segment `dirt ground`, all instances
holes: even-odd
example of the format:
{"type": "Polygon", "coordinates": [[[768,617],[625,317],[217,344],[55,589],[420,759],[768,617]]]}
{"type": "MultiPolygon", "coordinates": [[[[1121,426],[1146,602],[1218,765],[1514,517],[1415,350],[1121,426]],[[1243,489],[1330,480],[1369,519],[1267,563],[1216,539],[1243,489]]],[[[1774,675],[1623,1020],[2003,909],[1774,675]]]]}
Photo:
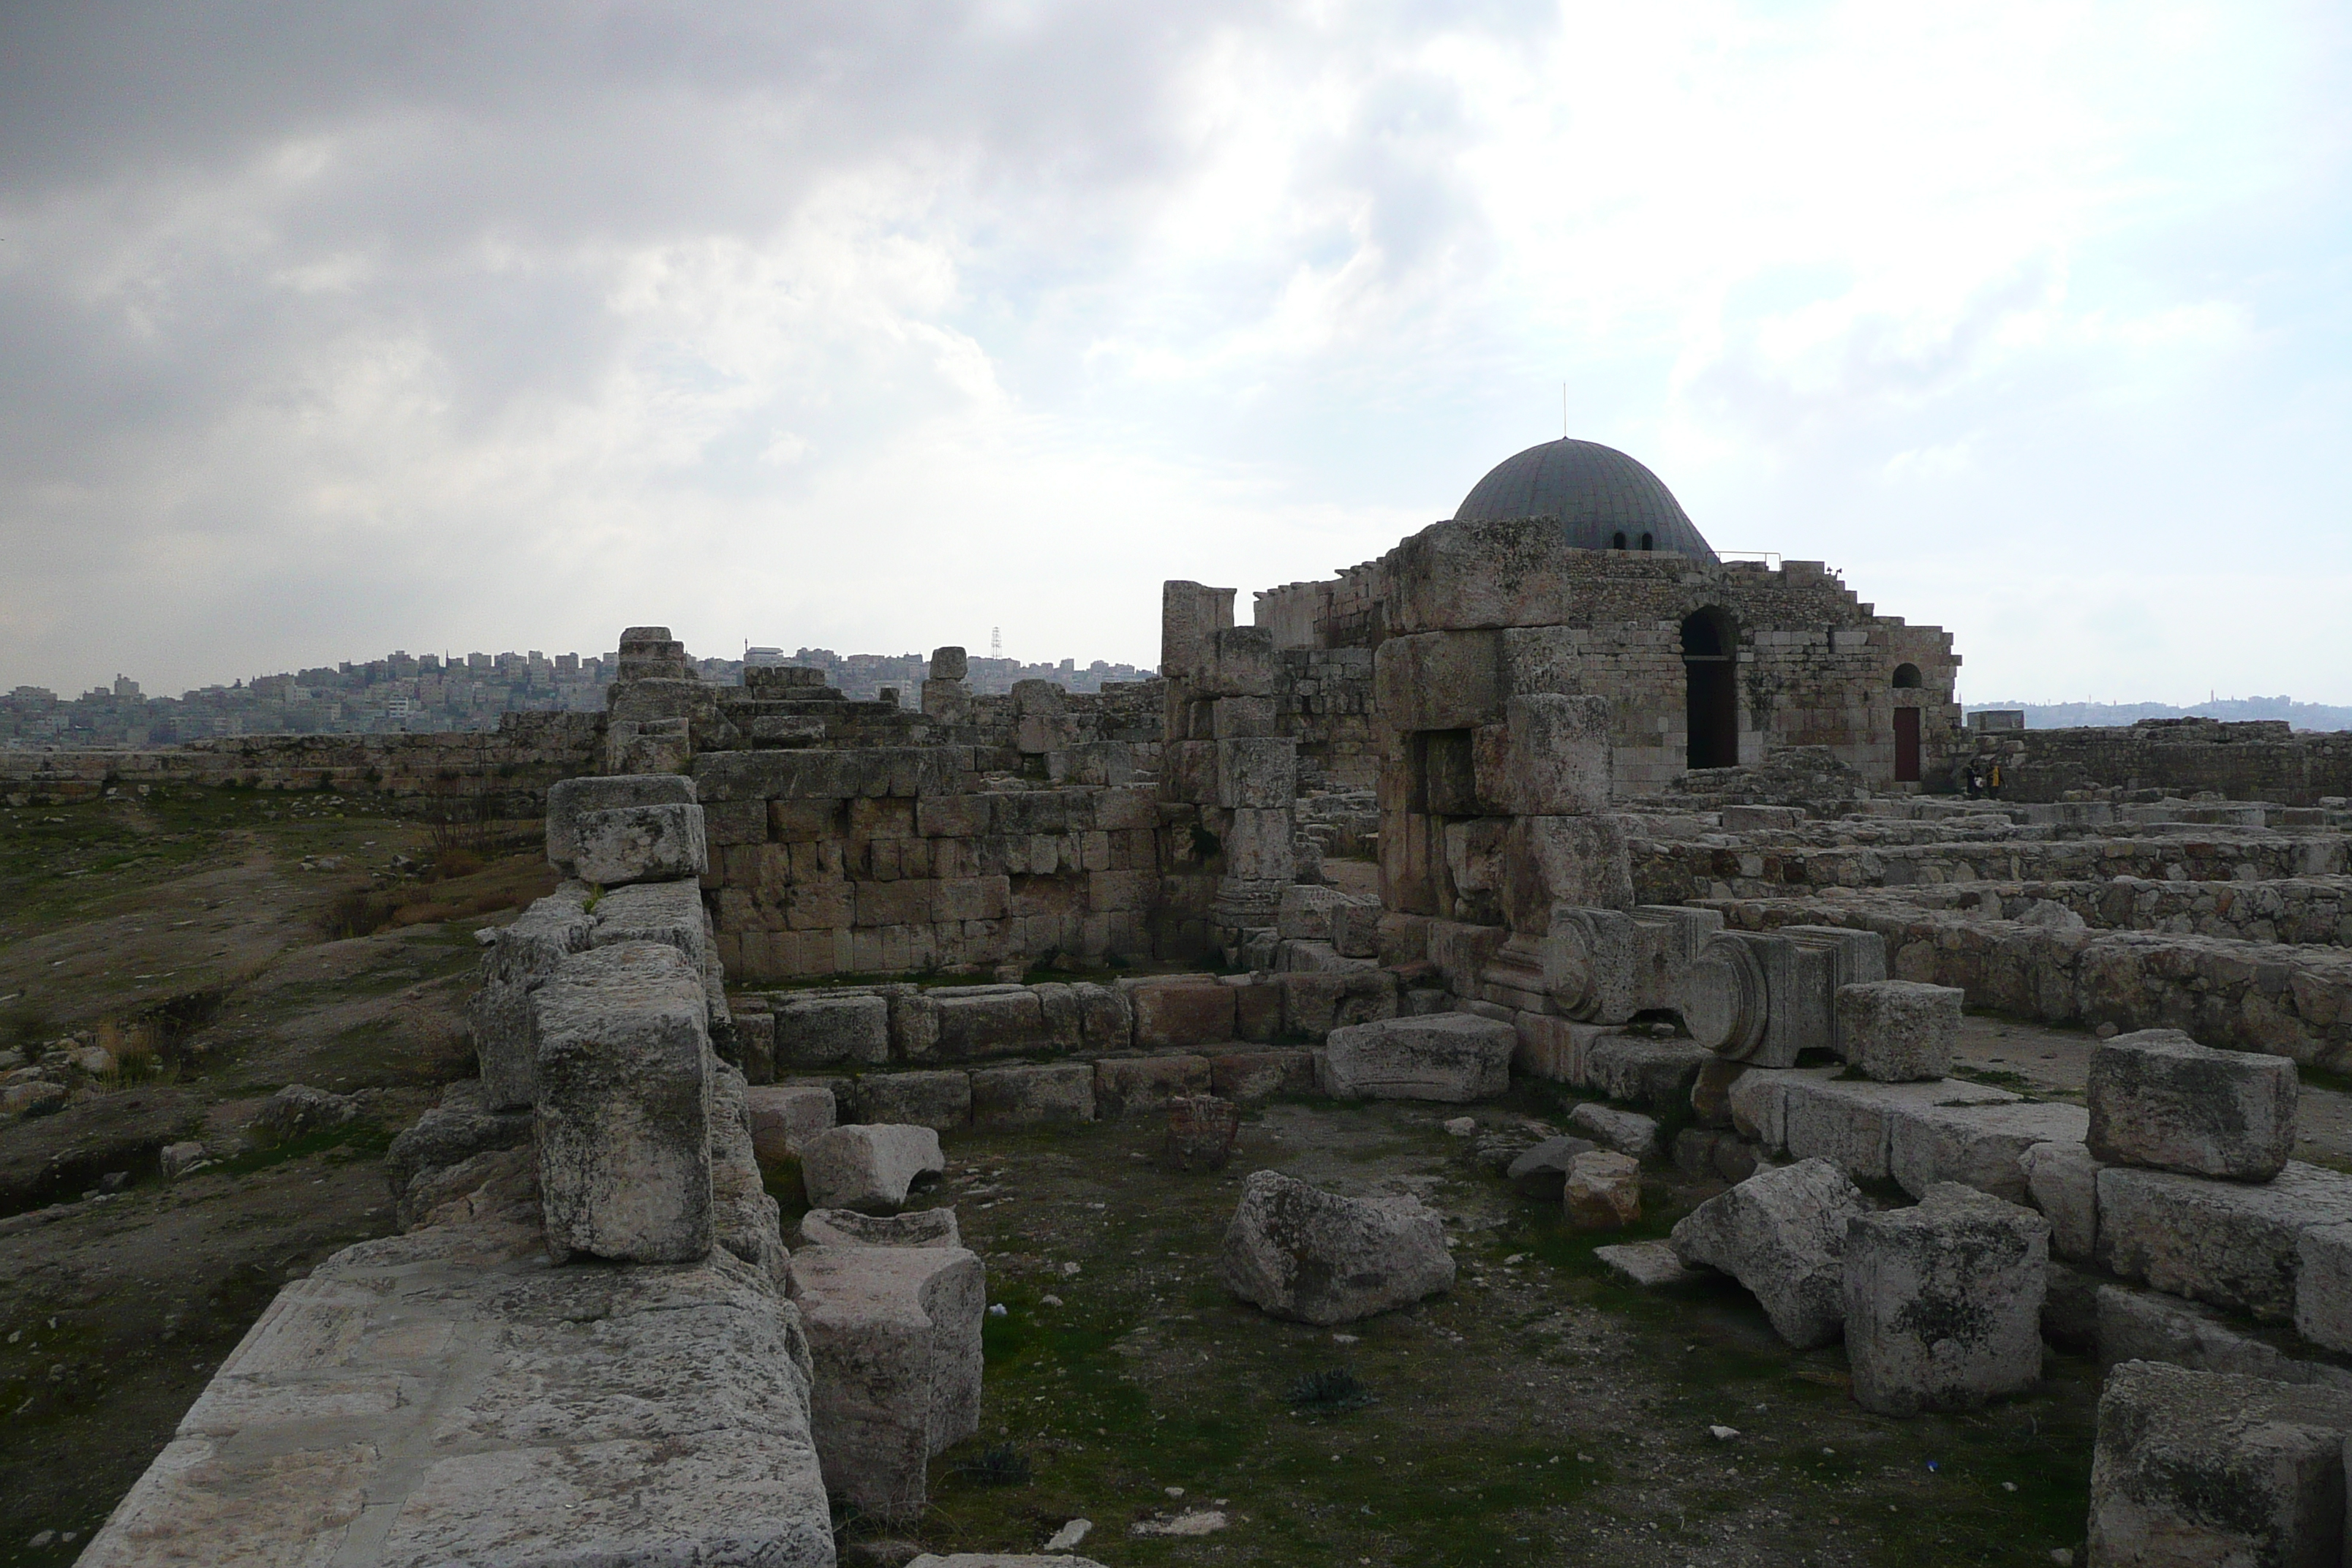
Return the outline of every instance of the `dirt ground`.
{"type": "Polygon", "coordinates": [[[369,816],[334,798],[221,791],[0,813],[0,1048],[38,1047],[64,1036],[160,1046],[131,1071],[80,1084],[63,1111],[0,1121],[0,1564],[68,1563],[162,1447],[210,1374],[282,1283],[334,1250],[391,1226],[379,1152],[449,1078],[472,1071],[458,1010],[478,955],[470,930],[541,891],[550,879],[535,848],[469,830],[478,847],[454,856],[425,825],[369,816]],[[250,1146],[241,1130],[274,1089],[290,1082],[371,1094],[369,1121],[278,1149],[250,1146]],[[184,1138],[204,1142],[220,1163],[171,1185],[160,1177],[159,1149],[184,1138]],[[457,877],[416,876],[394,866],[439,855],[457,877]],[[333,934],[397,911],[404,923],[341,941],[333,934]],[[85,1197],[115,1172],[131,1179],[119,1194],[85,1197]]]}

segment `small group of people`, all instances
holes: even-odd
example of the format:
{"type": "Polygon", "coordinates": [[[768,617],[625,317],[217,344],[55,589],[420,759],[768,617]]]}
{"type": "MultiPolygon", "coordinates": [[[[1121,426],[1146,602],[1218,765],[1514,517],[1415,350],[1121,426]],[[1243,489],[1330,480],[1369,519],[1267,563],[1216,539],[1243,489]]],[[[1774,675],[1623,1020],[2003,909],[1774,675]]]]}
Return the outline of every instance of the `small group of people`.
{"type": "Polygon", "coordinates": [[[1966,795],[1969,798],[1999,798],[2003,784],[2002,769],[1998,760],[1979,757],[1970,760],[1967,767],[1965,782],[1966,795]]]}

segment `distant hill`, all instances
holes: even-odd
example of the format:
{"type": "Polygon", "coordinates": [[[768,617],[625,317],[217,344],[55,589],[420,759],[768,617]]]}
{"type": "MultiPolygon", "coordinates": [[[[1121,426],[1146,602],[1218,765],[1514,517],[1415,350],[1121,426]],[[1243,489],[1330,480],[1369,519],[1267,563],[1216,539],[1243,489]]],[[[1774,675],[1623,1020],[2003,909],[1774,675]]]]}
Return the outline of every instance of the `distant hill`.
{"type": "Polygon", "coordinates": [[[2145,719],[2209,718],[2231,721],[2286,720],[2294,729],[2326,731],[2352,730],[2352,707],[2298,702],[2286,696],[2226,700],[2183,707],[2157,703],[2118,704],[2084,702],[2047,704],[2015,701],[1969,702],[1968,710],[2022,710],[2027,729],[2126,726],[2145,719]]]}

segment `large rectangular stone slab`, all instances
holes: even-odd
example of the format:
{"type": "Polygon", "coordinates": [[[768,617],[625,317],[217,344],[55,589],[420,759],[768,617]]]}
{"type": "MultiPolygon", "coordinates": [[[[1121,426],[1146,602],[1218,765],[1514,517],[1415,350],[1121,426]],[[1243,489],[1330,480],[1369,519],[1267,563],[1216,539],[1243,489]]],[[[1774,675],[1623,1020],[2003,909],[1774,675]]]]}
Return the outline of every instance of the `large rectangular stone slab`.
{"type": "Polygon", "coordinates": [[[1822,1158],[1832,1160],[1856,1180],[1890,1180],[1895,1124],[1907,1112],[1955,1107],[1975,1107],[2012,1104],[2019,1097],[2000,1089],[1953,1083],[1885,1084],[1790,1073],[1783,1085],[1782,1146],[1792,1159],[1822,1158]]]}
{"type": "Polygon", "coordinates": [[[880,994],[807,996],[780,995],[772,999],[775,1060],[788,1068],[839,1068],[852,1069],[887,1064],[889,1058],[889,1002],[880,994]]]}
{"type": "Polygon", "coordinates": [[[546,821],[547,858],[567,876],[572,875],[579,847],[574,823],[579,815],[624,807],[698,804],[696,781],[680,773],[656,773],[581,777],[556,781],[548,790],[546,821]]]}
{"type": "Polygon", "coordinates": [[[1460,1103],[1496,1098],[1506,1091],[1517,1035],[1513,1026],[1465,1012],[1382,1020],[1333,1031],[1318,1058],[1319,1086],[1335,1098],[1403,1099],[1460,1103]]]}
{"type": "Polygon", "coordinates": [[[1642,1105],[1662,1116],[1688,1110],[1690,1091],[1702,1068],[1714,1055],[1690,1041],[1655,1038],[1636,1035],[1610,1034],[1592,1039],[1583,1053],[1584,1086],[1613,1100],[1642,1105]]]}
{"type": "Polygon", "coordinates": [[[1054,1122],[1091,1121],[1096,1117],[1094,1065],[1084,1061],[1037,1066],[1013,1066],[975,1070],[971,1076],[972,1122],[977,1127],[1023,1127],[1054,1122]]]}
{"type": "Polygon", "coordinates": [[[942,1131],[967,1126],[972,1119],[971,1075],[961,1069],[918,1070],[860,1076],[850,1095],[857,1120],[866,1122],[919,1125],[942,1131]]]}
{"type": "Polygon", "coordinates": [[[2037,1144],[2079,1142],[2088,1118],[2082,1108],[2059,1102],[2021,1102],[1955,1106],[1939,1103],[1905,1108],[1888,1125],[1888,1174],[1916,1198],[1937,1183],[1954,1182],[2020,1205],[2031,1200],[2021,1157],[2037,1144]]]}
{"type": "Polygon", "coordinates": [[[2278,1322],[2294,1319],[2301,1241],[2305,1231],[2352,1221],[2352,1176],[2291,1161],[2275,1181],[2259,1185],[2131,1167],[2107,1166],[2097,1174],[2098,1234],[2095,1262],[2126,1279],[2278,1322]]]}
{"type": "Polygon", "coordinates": [[[2201,1175],[2266,1182],[2284,1167],[2294,1146],[2299,1080],[2294,1063],[2284,1057],[2210,1049],[2178,1029],[2154,1029],[2116,1037],[2101,1043],[2093,1054],[2086,1087],[2090,1115],[2089,1149],[2102,1161],[2201,1175]]]}

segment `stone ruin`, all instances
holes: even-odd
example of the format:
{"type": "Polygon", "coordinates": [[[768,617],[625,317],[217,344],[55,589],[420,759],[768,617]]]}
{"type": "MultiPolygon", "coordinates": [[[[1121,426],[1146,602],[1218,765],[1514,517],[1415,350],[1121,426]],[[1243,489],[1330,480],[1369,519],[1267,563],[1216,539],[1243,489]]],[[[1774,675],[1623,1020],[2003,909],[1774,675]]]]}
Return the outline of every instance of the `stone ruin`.
{"type": "MultiPolygon", "coordinates": [[[[1507,1178],[1601,1240],[1639,1215],[1645,1162],[1727,1183],[1660,1240],[1597,1248],[1629,1280],[1661,1287],[1709,1269],[1737,1279],[1791,1346],[1844,1342],[1857,1403],[1889,1416],[1978,1405],[2035,1384],[2045,1338],[2110,1363],[2093,1484],[2093,1562],[2340,1562],[2352,1385],[2352,1176],[2293,1160],[2299,1065],[2352,1066],[2352,907],[2345,803],[2176,798],[2147,777],[2032,802],[1937,795],[1979,745],[1958,726],[1950,637],[1863,605],[1819,563],[1720,563],[1645,468],[1600,485],[1569,451],[1504,511],[1472,507],[1337,579],[1263,593],[1242,627],[1229,589],[1167,584],[1159,679],[1085,697],[1031,681],[1001,699],[969,694],[961,648],[939,649],[917,706],[847,701],[814,670],[758,667],[735,689],[699,682],[665,627],[626,631],[595,773],[549,791],[548,852],[568,880],[489,942],[473,1020],[481,1068],[394,1147],[401,1236],[352,1248],[279,1297],[91,1550],[92,1563],[177,1561],[228,1526],[340,1544],[338,1562],[728,1559],[829,1563],[828,1499],[890,1518],[922,1506],[927,1460],[978,1425],[984,1273],[947,1213],[901,1210],[941,1163],[941,1132],[1166,1117],[1171,1164],[1213,1168],[1231,1148],[1235,1110],[1279,1094],[1477,1105],[1532,1079],[1580,1095],[1568,1135],[1503,1152],[1507,1178]],[[2100,1033],[2082,1107],[1949,1077],[1964,1005],[2100,1033]],[[798,1159],[816,1205],[788,1250],[758,1164],[798,1159]]],[[[1363,1203],[1265,1172],[1251,1176],[1216,1266],[1228,1289],[1278,1317],[1335,1324],[1418,1300],[1453,1282],[1439,1216],[1410,1200],[1363,1203]]]]}

